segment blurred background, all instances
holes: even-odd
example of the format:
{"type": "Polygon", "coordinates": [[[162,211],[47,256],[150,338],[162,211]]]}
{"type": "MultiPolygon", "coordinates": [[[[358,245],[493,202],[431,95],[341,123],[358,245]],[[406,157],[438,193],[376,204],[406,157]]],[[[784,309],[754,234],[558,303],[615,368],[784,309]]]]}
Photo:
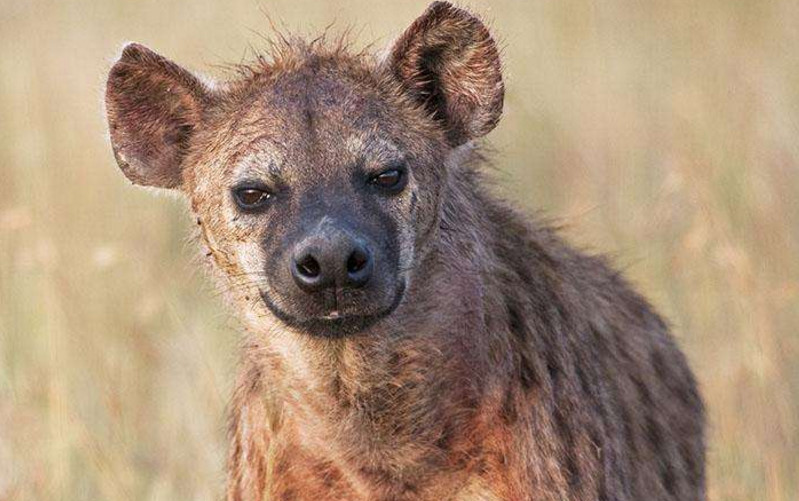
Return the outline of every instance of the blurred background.
{"type": "MultiPolygon", "coordinates": [[[[487,18],[504,44],[507,96],[504,119],[489,139],[501,191],[529,211],[556,218],[572,243],[608,254],[669,319],[700,380],[710,417],[709,486],[710,500],[799,500],[799,72],[799,2],[792,0],[746,1],[714,0],[581,0],[471,1],[466,4],[487,18]]],[[[424,10],[427,2],[271,0],[0,1],[0,500],[220,500],[225,450],[224,413],[235,366],[238,335],[202,273],[196,270],[186,240],[191,222],[181,201],[130,187],[117,168],[108,145],[101,102],[105,74],[124,41],[138,40],[192,69],[220,76],[222,65],[251,57],[246,48],[264,46],[258,33],[270,34],[266,14],[298,32],[313,34],[334,22],[333,31],[353,26],[355,39],[384,46],[424,10]]]]}

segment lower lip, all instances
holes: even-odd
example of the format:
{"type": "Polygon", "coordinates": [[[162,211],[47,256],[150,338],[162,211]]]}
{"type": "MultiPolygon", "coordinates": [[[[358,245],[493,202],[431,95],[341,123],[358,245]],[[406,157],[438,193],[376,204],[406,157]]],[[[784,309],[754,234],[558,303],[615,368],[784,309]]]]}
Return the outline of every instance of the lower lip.
{"type": "Polygon", "coordinates": [[[261,297],[269,310],[279,319],[290,326],[313,335],[318,335],[324,337],[336,337],[338,333],[329,331],[330,328],[345,326],[349,323],[354,323],[357,330],[345,333],[347,335],[369,327],[373,323],[394,311],[400,305],[405,293],[406,284],[403,280],[396,291],[393,303],[387,310],[369,316],[347,315],[342,315],[339,310],[335,310],[337,316],[333,317],[332,312],[325,316],[318,316],[304,320],[299,320],[282,311],[270,300],[269,295],[266,291],[260,291],[261,297]]]}

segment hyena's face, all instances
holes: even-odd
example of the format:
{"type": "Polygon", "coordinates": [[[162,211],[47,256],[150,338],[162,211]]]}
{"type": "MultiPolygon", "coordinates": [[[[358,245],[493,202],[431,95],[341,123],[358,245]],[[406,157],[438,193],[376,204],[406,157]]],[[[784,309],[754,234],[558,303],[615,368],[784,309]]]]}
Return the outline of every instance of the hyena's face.
{"type": "Polygon", "coordinates": [[[424,245],[436,222],[439,195],[446,178],[440,154],[441,135],[417,122],[367,73],[356,75],[343,71],[334,60],[319,60],[273,76],[244,94],[230,93],[199,140],[205,143],[184,185],[204,231],[205,242],[232,289],[246,292],[246,297],[259,302],[281,321],[301,331],[328,335],[356,331],[392,312],[402,299],[418,248],[424,245]]]}
{"type": "Polygon", "coordinates": [[[128,45],[109,76],[107,103],[112,142],[117,159],[125,174],[138,184],[181,189],[189,198],[209,254],[238,303],[255,322],[268,317],[301,332],[320,335],[338,335],[359,331],[389,314],[402,302],[410,274],[437,227],[438,213],[447,178],[445,161],[452,148],[490,131],[500,117],[503,91],[496,48],[483,24],[466,12],[439,1],[402,35],[384,62],[347,55],[340,50],[304,45],[284,47],[281,59],[272,64],[264,63],[244,78],[212,87],[178,66],[137,44],[128,45]]]}

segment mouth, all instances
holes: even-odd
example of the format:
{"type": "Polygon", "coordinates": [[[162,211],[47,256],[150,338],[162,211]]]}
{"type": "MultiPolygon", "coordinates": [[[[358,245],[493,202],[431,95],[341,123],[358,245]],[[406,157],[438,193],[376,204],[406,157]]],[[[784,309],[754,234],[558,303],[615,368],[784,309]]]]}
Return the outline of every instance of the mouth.
{"type": "Polygon", "coordinates": [[[279,308],[266,291],[260,290],[261,298],[270,311],[282,322],[292,329],[315,336],[332,338],[343,337],[356,334],[372,326],[380,320],[392,314],[401,303],[404,297],[406,287],[404,280],[398,286],[390,304],[385,308],[375,313],[365,314],[346,314],[337,308],[323,315],[307,318],[300,318],[279,308]]]}

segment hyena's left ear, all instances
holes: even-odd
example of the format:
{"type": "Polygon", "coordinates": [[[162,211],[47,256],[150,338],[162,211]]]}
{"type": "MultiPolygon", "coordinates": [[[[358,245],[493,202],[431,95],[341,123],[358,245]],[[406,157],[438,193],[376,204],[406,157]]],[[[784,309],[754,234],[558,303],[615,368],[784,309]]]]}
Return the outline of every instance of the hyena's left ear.
{"type": "Polygon", "coordinates": [[[141,45],[131,42],[124,48],[121,56],[111,69],[107,82],[105,101],[112,146],[117,161],[124,174],[135,184],[165,188],[179,188],[182,183],[182,164],[194,132],[200,124],[203,111],[210,100],[210,92],[200,80],[188,71],[141,45]]]}
{"type": "Polygon", "coordinates": [[[447,2],[434,2],[405,32],[391,49],[387,62],[389,69],[411,96],[426,107],[431,114],[445,126],[450,144],[458,145],[488,133],[497,125],[502,112],[504,90],[498,49],[487,28],[480,20],[465,10],[455,7],[447,2]]]}

